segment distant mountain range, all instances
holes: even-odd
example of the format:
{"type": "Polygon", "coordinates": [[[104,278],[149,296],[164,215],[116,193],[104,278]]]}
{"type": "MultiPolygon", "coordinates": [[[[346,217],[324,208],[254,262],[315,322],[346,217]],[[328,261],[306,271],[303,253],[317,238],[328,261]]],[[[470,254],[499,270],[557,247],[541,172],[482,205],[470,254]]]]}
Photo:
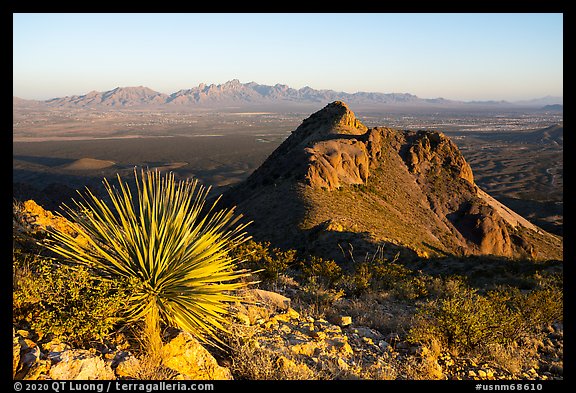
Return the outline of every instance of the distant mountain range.
{"type": "Polygon", "coordinates": [[[297,89],[281,84],[270,86],[253,82],[241,83],[237,78],[222,84],[202,84],[190,89],[180,90],[171,94],[164,94],[143,86],[133,87],[118,87],[112,90],[103,92],[92,91],[83,95],[76,95],[50,99],[45,101],[25,100],[17,97],[13,98],[13,108],[42,106],[54,108],[163,108],[167,109],[220,108],[314,106],[324,105],[332,101],[341,100],[360,108],[403,107],[440,108],[493,107],[530,107],[539,108],[545,105],[563,104],[563,97],[548,97],[527,101],[512,102],[502,101],[460,101],[441,98],[420,98],[410,93],[387,93],[365,92],[349,93],[330,90],[318,90],[308,87],[297,89]]]}

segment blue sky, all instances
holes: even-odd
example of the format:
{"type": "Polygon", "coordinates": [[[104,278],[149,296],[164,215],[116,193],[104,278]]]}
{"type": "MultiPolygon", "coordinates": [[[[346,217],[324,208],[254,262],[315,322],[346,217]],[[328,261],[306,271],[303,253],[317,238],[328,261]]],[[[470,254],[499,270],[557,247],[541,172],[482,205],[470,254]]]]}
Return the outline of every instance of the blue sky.
{"type": "Polygon", "coordinates": [[[357,91],[411,93],[424,98],[440,97],[465,100],[505,99],[516,100],[563,95],[563,15],[531,13],[511,14],[364,14],[360,13],[228,14],[13,14],[13,94],[24,99],[41,99],[109,90],[119,86],[146,86],[166,94],[205,83],[223,83],[232,79],[263,84],[283,83],[295,88],[308,87],[353,93],[357,91]]]}

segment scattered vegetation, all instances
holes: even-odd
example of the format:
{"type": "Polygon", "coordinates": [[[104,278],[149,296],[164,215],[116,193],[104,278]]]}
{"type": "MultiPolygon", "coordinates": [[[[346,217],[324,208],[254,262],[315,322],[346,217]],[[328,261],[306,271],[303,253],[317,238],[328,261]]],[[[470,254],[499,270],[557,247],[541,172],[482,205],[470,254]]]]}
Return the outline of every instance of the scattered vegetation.
{"type": "Polygon", "coordinates": [[[90,346],[91,342],[104,340],[115,326],[124,307],[124,301],[130,289],[129,283],[125,281],[115,282],[101,279],[86,267],[72,267],[56,263],[48,258],[32,256],[15,255],[13,262],[13,318],[15,323],[30,326],[39,337],[56,338],[80,346],[90,346]]]}
{"type": "Polygon", "coordinates": [[[490,291],[483,295],[478,290],[465,286],[459,286],[445,295],[429,301],[420,308],[413,326],[409,334],[410,341],[425,343],[438,339],[446,347],[456,352],[468,352],[482,350],[493,344],[509,346],[524,338],[540,333],[545,325],[562,320],[563,304],[562,289],[548,282],[527,293],[521,292],[518,288],[504,287],[490,291]]]}
{"type": "Polygon", "coordinates": [[[247,268],[251,270],[253,274],[266,284],[273,286],[277,283],[279,279],[296,260],[296,250],[289,250],[285,251],[278,248],[271,248],[270,242],[259,243],[249,239],[248,241],[238,245],[231,250],[233,257],[237,260],[245,261],[247,268]]]}

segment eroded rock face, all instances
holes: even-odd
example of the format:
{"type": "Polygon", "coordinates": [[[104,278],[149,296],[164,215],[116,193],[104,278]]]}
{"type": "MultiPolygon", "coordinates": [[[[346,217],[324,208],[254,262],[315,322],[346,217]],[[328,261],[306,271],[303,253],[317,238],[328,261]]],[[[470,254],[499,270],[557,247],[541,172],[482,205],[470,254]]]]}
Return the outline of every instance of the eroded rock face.
{"type": "Polygon", "coordinates": [[[53,360],[57,363],[52,366],[49,373],[50,378],[58,380],[111,380],[115,379],[115,375],[111,368],[111,366],[100,357],[91,351],[80,349],[63,351],[58,358],[53,360]]]}
{"type": "Polygon", "coordinates": [[[181,332],[173,339],[164,345],[162,357],[165,366],[183,375],[185,378],[195,380],[229,380],[233,379],[229,369],[219,365],[214,357],[190,334],[186,332],[181,332]]]}
{"type": "Polygon", "coordinates": [[[19,211],[14,213],[19,215],[19,220],[14,219],[13,223],[15,230],[25,230],[33,232],[44,231],[49,228],[53,228],[68,233],[74,234],[75,230],[69,221],[62,217],[55,215],[50,211],[43,208],[33,200],[27,200],[21,204],[19,211]],[[27,226],[27,228],[19,228],[23,225],[27,226]]]}
{"type": "Polygon", "coordinates": [[[434,131],[419,131],[413,136],[408,134],[408,138],[413,140],[407,154],[406,161],[410,171],[416,174],[423,174],[427,176],[437,176],[444,172],[448,175],[451,175],[465,180],[474,185],[472,170],[454,143],[442,133],[434,131]]]}
{"type": "Polygon", "coordinates": [[[337,189],[344,184],[363,184],[367,181],[369,174],[369,159],[367,150],[365,144],[355,139],[346,139],[342,140],[331,140],[316,143],[313,148],[307,148],[306,152],[310,154],[308,169],[306,179],[312,187],[333,190],[337,189]]]}

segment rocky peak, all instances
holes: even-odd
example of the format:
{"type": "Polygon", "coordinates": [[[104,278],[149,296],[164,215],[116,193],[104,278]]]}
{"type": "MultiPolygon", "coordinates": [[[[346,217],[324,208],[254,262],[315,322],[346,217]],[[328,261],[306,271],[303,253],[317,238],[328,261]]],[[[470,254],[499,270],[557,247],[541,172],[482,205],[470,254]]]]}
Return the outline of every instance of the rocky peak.
{"type": "Polygon", "coordinates": [[[344,102],[340,101],[335,101],[325,106],[323,109],[315,113],[305,120],[299,128],[306,128],[313,126],[319,129],[323,129],[328,128],[333,134],[343,134],[362,135],[369,129],[357,119],[354,114],[344,102]]]}
{"type": "Polygon", "coordinates": [[[410,146],[406,155],[405,159],[409,169],[413,173],[417,175],[429,176],[433,175],[436,176],[442,173],[453,176],[455,178],[461,178],[473,185],[474,183],[472,169],[466,161],[456,145],[447,137],[443,133],[436,131],[418,131],[407,136],[410,146]]]}
{"type": "Polygon", "coordinates": [[[292,133],[281,150],[291,149],[297,145],[308,146],[312,143],[323,140],[334,139],[338,135],[346,136],[347,135],[356,135],[360,136],[365,134],[368,128],[357,119],[353,113],[343,101],[336,101],[329,104],[303,121],[301,125],[292,133]]]}
{"type": "MultiPolygon", "coordinates": [[[[543,232],[480,190],[475,184],[472,170],[454,142],[439,131],[405,131],[384,127],[366,128],[343,101],[334,101],[309,117],[268,158],[244,183],[229,193],[237,206],[243,199],[251,202],[240,204],[246,216],[260,224],[264,238],[275,239],[280,220],[284,220],[287,228],[301,228],[312,230],[327,220],[340,216],[340,222],[348,222],[345,232],[368,233],[376,239],[383,239],[409,245],[411,249],[441,250],[458,255],[487,254],[511,257],[529,257],[537,259],[554,259],[561,255],[561,240],[543,232]],[[262,213],[264,205],[276,206],[293,206],[299,213],[290,221],[282,210],[269,209],[262,213]]],[[[279,242],[285,242],[289,235],[283,235],[279,242]]]]}

